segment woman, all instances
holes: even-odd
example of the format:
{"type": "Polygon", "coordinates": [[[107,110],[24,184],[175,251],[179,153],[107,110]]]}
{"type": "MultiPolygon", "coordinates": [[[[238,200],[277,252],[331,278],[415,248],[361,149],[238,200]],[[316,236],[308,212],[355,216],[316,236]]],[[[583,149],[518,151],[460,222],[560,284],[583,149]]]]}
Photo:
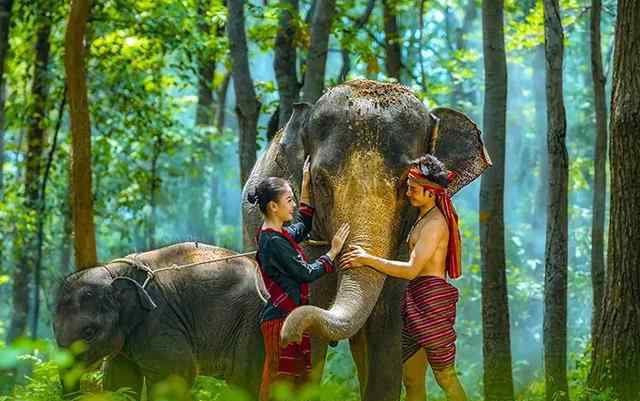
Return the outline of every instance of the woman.
{"type": "Polygon", "coordinates": [[[343,224],[334,237],[329,251],[313,262],[308,262],[299,243],[307,238],[311,230],[314,210],[310,205],[310,194],[309,159],[304,163],[300,208],[294,217],[294,197],[290,185],[286,180],[276,177],[266,178],[258,184],[254,193],[249,194],[248,199],[250,203],[258,205],[264,217],[264,221],[257,238],[257,259],[265,286],[270,297],[261,315],[261,329],[265,345],[265,358],[260,395],[260,401],[268,401],[271,384],[276,381],[288,381],[298,386],[308,381],[311,370],[310,336],[306,332],[301,342],[280,349],[280,331],[286,317],[295,307],[309,303],[309,283],[334,270],[333,262],[340,252],[349,233],[349,225],[343,224]]]}

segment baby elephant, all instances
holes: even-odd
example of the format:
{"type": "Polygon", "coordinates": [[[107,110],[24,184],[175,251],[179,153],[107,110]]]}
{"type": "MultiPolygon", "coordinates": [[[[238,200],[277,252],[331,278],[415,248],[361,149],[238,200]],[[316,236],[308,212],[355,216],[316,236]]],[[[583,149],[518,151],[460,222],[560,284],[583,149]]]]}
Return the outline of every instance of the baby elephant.
{"type": "MultiPolygon", "coordinates": [[[[182,380],[189,388],[198,374],[220,378],[247,391],[252,397],[257,398],[263,362],[264,350],[258,322],[263,303],[256,289],[256,263],[247,257],[226,258],[237,254],[226,249],[190,242],[174,245],[139,254],[130,255],[107,264],[73,273],[64,279],[57,298],[54,320],[54,331],[59,346],[68,347],[81,341],[86,345],[76,360],[84,366],[94,365],[105,358],[103,382],[106,391],[125,387],[131,388],[139,400],[144,381],[151,401],[158,384],[169,378],[182,380]],[[162,269],[178,265],[178,269],[162,269]]],[[[63,384],[64,392],[68,394],[78,388],[63,384]]]]}

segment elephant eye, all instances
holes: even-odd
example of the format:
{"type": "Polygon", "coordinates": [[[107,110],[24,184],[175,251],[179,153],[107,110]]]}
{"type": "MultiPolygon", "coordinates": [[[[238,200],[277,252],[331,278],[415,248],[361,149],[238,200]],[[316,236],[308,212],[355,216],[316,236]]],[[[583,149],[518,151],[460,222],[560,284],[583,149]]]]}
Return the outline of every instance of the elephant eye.
{"type": "Polygon", "coordinates": [[[97,332],[97,329],[93,326],[88,326],[83,329],[82,334],[82,338],[86,341],[91,341],[95,336],[97,332]]]}

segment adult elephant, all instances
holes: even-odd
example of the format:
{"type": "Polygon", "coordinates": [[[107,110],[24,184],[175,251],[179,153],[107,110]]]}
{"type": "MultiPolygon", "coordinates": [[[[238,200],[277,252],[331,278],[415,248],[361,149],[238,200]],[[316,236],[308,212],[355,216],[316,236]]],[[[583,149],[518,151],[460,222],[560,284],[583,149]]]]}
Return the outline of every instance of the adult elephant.
{"type": "MultiPolygon", "coordinates": [[[[256,248],[253,239],[262,221],[259,211],[245,199],[263,177],[279,176],[289,180],[298,192],[305,153],[311,155],[311,180],[316,212],[313,223],[312,239],[329,240],[341,223],[348,222],[352,228],[348,244],[357,244],[373,254],[387,258],[401,257],[407,252],[403,241],[416,215],[405,200],[406,180],[411,161],[426,153],[435,154],[456,176],[448,187],[452,194],[478,176],[490,163],[476,125],[463,114],[450,109],[440,108],[429,112],[417,96],[404,86],[365,80],[354,80],[331,88],[313,105],[297,104],[287,125],[273,140],[265,154],[256,164],[243,190],[243,207],[245,246],[249,249],[256,248]]],[[[318,373],[322,371],[327,342],[331,340],[350,339],[351,349],[358,371],[362,399],[368,401],[399,400],[402,369],[400,335],[402,322],[400,308],[406,281],[388,278],[372,269],[352,269],[337,275],[327,275],[313,285],[311,305],[298,308],[287,317],[281,333],[284,342],[297,341],[306,329],[314,333],[313,350],[314,370],[318,373]]],[[[328,246],[312,242],[304,244],[305,251],[313,258],[326,251],[328,246]]]]}
{"type": "MultiPolygon", "coordinates": [[[[87,347],[75,358],[83,367],[89,367],[106,358],[103,370],[104,389],[112,391],[124,387],[132,389],[136,400],[140,399],[144,381],[148,390],[148,399],[153,400],[157,384],[177,376],[185,386],[181,399],[189,399],[189,390],[196,374],[218,377],[245,390],[256,399],[260,384],[264,351],[258,320],[264,303],[255,288],[256,263],[251,258],[239,257],[232,251],[199,243],[187,242],[133,255],[71,274],[64,279],[57,297],[54,319],[54,333],[59,346],[73,349],[73,343],[81,342],[87,347]]],[[[63,391],[68,395],[79,388],[78,384],[63,380],[63,391]]]]}

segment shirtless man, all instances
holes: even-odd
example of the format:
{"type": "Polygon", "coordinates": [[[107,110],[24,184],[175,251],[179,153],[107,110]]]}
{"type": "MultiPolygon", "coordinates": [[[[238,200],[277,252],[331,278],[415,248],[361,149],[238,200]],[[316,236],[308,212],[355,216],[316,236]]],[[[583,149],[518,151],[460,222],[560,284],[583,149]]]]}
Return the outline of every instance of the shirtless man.
{"type": "Polygon", "coordinates": [[[466,401],[466,396],[455,371],[455,344],[456,334],[454,328],[458,290],[447,282],[446,275],[454,279],[460,277],[460,236],[457,224],[457,216],[446,191],[450,176],[441,162],[433,156],[427,155],[414,162],[407,181],[408,186],[406,194],[412,206],[419,208],[419,215],[407,238],[410,254],[409,262],[389,260],[374,256],[355,246],[341,258],[341,263],[345,269],[368,266],[390,276],[409,280],[402,309],[404,325],[402,335],[403,365],[403,382],[406,388],[406,401],[426,401],[425,377],[427,366],[431,365],[436,380],[445,393],[449,401],[466,401]]]}

